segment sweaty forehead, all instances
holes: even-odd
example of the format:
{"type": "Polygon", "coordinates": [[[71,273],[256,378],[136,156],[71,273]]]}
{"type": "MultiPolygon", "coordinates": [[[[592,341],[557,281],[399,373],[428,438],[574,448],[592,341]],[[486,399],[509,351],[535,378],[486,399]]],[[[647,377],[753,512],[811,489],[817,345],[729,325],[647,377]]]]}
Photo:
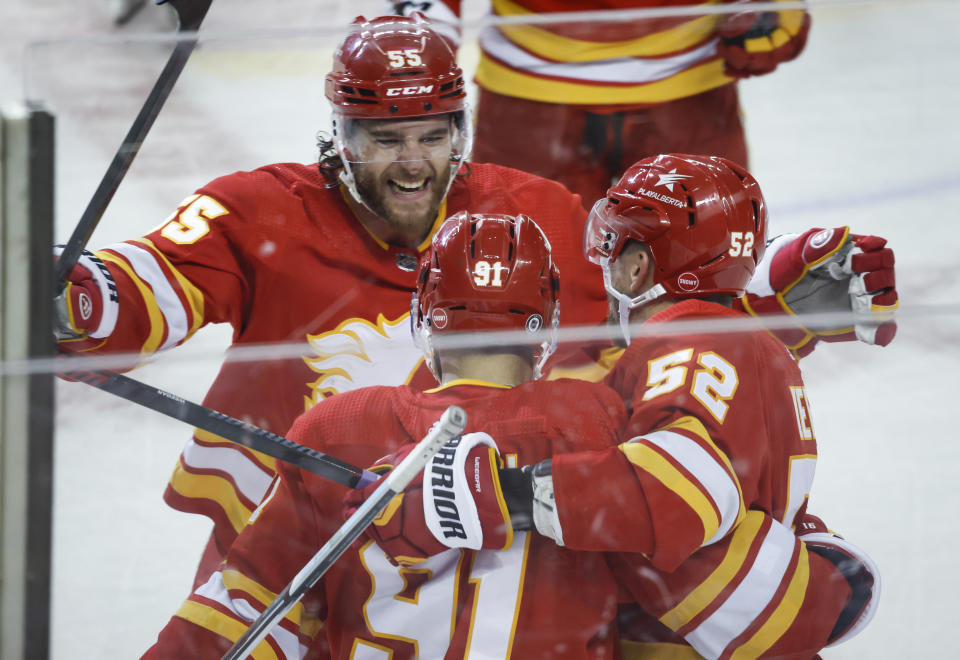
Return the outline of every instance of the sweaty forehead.
{"type": "Polygon", "coordinates": [[[416,119],[388,119],[384,120],[374,119],[367,119],[355,120],[358,126],[364,130],[371,133],[421,134],[430,132],[447,130],[449,126],[449,119],[445,116],[416,119]]]}

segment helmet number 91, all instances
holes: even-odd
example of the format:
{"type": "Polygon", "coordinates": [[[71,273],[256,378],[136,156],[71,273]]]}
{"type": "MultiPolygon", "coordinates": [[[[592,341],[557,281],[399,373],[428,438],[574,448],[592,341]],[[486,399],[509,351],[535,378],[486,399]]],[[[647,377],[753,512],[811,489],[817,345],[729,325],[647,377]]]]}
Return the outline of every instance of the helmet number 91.
{"type": "Polygon", "coordinates": [[[390,50],[386,52],[389,59],[390,66],[397,68],[407,66],[423,66],[419,51],[412,49],[405,49],[403,50],[390,50]]]}
{"type": "Polygon", "coordinates": [[[502,276],[502,271],[509,270],[502,265],[500,261],[495,262],[492,264],[484,260],[476,261],[474,268],[474,281],[477,286],[486,286],[503,287],[502,276]]]}
{"type": "Polygon", "coordinates": [[[729,250],[729,255],[734,257],[741,256],[749,257],[753,255],[754,236],[754,232],[731,232],[731,246],[729,250]]]}

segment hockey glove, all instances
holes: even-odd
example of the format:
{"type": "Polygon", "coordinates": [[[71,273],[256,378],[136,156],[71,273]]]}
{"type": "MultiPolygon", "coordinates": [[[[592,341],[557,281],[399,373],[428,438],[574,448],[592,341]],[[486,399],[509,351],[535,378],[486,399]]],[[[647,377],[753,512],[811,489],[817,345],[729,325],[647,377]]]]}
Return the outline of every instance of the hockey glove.
{"type": "MultiPolygon", "coordinates": [[[[486,433],[470,433],[453,439],[435,455],[422,474],[409,484],[405,491],[397,495],[367,529],[367,533],[395,563],[402,565],[415,564],[450,548],[491,549],[507,549],[512,545],[513,533],[510,517],[502,494],[499,477],[499,458],[495,441],[486,433]]],[[[360,490],[348,492],[344,499],[344,517],[351,515],[380,483],[376,482],[360,490]]],[[[412,443],[379,460],[370,470],[386,473],[413,449],[412,443]]]]}
{"type": "Polygon", "coordinates": [[[851,587],[851,598],[842,612],[828,640],[828,646],[832,646],[853,637],[869,624],[874,615],[879,600],[881,585],[879,570],[871,558],[862,550],[842,537],[828,530],[822,520],[805,512],[796,527],[796,533],[799,539],[805,543],[807,550],[823,557],[835,565],[851,587]]]}
{"type": "Polygon", "coordinates": [[[721,21],[717,29],[720,40],[717,53],[725,60],[725,72],[728,76],[740,78],[772,72],[779,64],[794,59],[804,48],[811,22],[809,14],[802,9],[786,9],[779,11],[752,12],[746,11],[726,15],[721,21]]]}
{"type": "Polygon", "coordinates": [[[853,326],[840,326],[799,320],[796,328],[780,328],[770,330],[799,357],[810,354],[819,339],[832,342],[858,340],[865,343],[885,346],[894,339],[897,324],[890,317],[899,304],[895,286],[894,255],[882,237],[851,235],[847,226],[833,229],[812,229],[798,236],[789,235],[778,237],[771,242],[742,300],[745,309],[755,315],[785,314],[799,316],[804,314],[855,313],[858,317],[853,326]],[[872,313],[882,315],[880,319],[869,318],[872,313]]]}
{"type": "Polygon", "coordinates": [[[555,503],[551,459],[546,459],[534,465],[500,470],[500,479],[504,496],[515,530],[535,529],[541,534],[550,538],[560,546],[564,545],[561,525],[555,503]]]}
{"type": "MultiPolygon", "coordinates": [[[[78,352],[91,348],[110,335],[116,324],[119,306],[116,286],[113,277],[104,263],[91,252],[83,251],[76,265],[69,274],[62,293],[55,299],[55,324],[54,333],[63,352],[78,352]]],[[[54,257],[59,257],[63,247],[54,247],[54,257]]]]}

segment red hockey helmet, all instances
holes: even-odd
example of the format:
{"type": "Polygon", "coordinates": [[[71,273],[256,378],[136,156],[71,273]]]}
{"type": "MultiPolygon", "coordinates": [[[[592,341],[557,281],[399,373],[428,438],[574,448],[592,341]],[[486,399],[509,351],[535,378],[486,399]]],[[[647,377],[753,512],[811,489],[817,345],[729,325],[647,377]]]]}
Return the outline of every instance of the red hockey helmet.
{"type": "Polygon", "coordinates": [[[644,159],[633,165],[594,207],[589,217],[584,237],[585,255],[596,264],[616,260],[628,240],[636,240],[648,246],[656,267],[654,281],[671,297],[699,297],[722,293],[739,295],[744,290],[764,252],[766,238],[767,210],[758,183],[745,169],[729,160],[719,157],[668,154],[644,159]]]}
{"type": "Polygon", "coordinates": [[[416,11],[411,17],[381,16],[369,21],[362,17],[356,19],[352,30],[335,51],[333,70],[326,76],[325,95],[341,116],[352,118],[383,119],[429,116],[466,110],[466,96],[463,72],[457,64],[453,50],[443,37],[430,28],[429,20],[416,11]]]}
{"type": "Polygon", "coordinates": [[[434,236],[431,247],[423,255],[417,289],[411,301],[411,322],[415,339],[424,351],[430,368],[439,379],[440,375],[431,342],[432,334],[490,330],[523,330],[535,336],[535,378],[555,347],[559,315],[559,275],[551,257],[549,242],[537,224],[525,215],[470,214],[463,210],[447,219],[434,236]],[[550,332],[545,340],[540,331],[545,327],[550,332]]]}

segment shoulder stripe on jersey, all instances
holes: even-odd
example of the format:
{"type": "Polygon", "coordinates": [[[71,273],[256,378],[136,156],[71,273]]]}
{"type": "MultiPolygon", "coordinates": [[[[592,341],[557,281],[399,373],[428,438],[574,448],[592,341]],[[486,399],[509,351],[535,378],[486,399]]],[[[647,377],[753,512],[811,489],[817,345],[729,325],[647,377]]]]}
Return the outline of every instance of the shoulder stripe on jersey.
{"type": "Polygon", "coordinates": [[[744,520],[734,529],[726,554],[715,570],[672,609],[660,617],[660,621],[670,629],[676,631],[681,629],[712,604],[716,599],[733,581],[743,568],[745,562],[766,518],[762,511],[748,511],[744,520]]]}
{"type": "Polygon", "coordinates": [[[109,253],[103,252],[97,254],[103,261],[113,263],[126,273],[137,288],[146,306],[150,323],[150,331],[149,335],[140,348],[140,354],[152,354],[159,348],[164,332],[164,324],[163,315],[150,289],[146,284],[135,272],[126,260],[109,253]]]}
{"type": "Polygon", "coordinates": [[[201,499],[210,500],[223,510],[235,532],[238,533],[243,529],[253,510],[242,503],[237,494],[236,486],[226,478],[214,475],[190,473],[184,466],[179,460],[169,481],[169,487],[181,496],[188,499],[201,499]]]}
{"type": "Polygon", "coordinates": [[[717,658],[741,632],[763,612],[776,595],[795,556],[797,543],[794,534],[782,525],[774,524],[768,530],[758,553],[747,574],[726,601],[701,623],[685,635],[685,639],[706,658],[717,658]]]}
{"type": "Polygon", "coordinates": [[[768,619],[754,635],[731,655],[731,660],[754,660],[759,657],[777,641],[781,638],[796,618],[804,599],[809,581],[809,556],[806,547],[801,545],[798,564],[786,592],[777,607],[768,619]]]}
{"type": "MultiPolygon", "coordinates": [[[[207,605],[191,600],[186,600],[174,615],[209,630],[231,641],[235,642],[248,629],[248,624],[237,620],[226,615],[207,605]]],[[[281,660],[265,639],[249,655],[256,660],[281,660]]]]}
{"type": "Polygon", "coordinates": [[[146,250],[126,243],[117,243],[104,248],[118,253],[127,259],[140,279],[147,283],[152,290],[154,298],[166,322],[168,331],[166,339],[160,347],[162,349],[173,347],[186,338],[188,329],[187,315],[182,304],[153,255],[146,250]]]}
{"type": "Polygon", "coordinates": [[[203,325],[204,320],[205,306],[203,295],[199,289],[171,263],[167,257],[160,251],[150,239],[144,238],[133,239],[149,248],[156,258],[160,259],[176,279],[190,307],[192,322],[187,334],[188,339],[203,325]]]}
{"type": "Polygon", "coordinates": [[[236,485],[237,489],[246,499],[255,504],[260,502],[273,480],[273,471],[266,472],[250,460],[243,452],[229,445],[221,445],[210,447],[198,444],[191,439],[186,445],[182,453],[181,459],[186,467],[205,470],[214,470],[228,474],[236,485]]]}

